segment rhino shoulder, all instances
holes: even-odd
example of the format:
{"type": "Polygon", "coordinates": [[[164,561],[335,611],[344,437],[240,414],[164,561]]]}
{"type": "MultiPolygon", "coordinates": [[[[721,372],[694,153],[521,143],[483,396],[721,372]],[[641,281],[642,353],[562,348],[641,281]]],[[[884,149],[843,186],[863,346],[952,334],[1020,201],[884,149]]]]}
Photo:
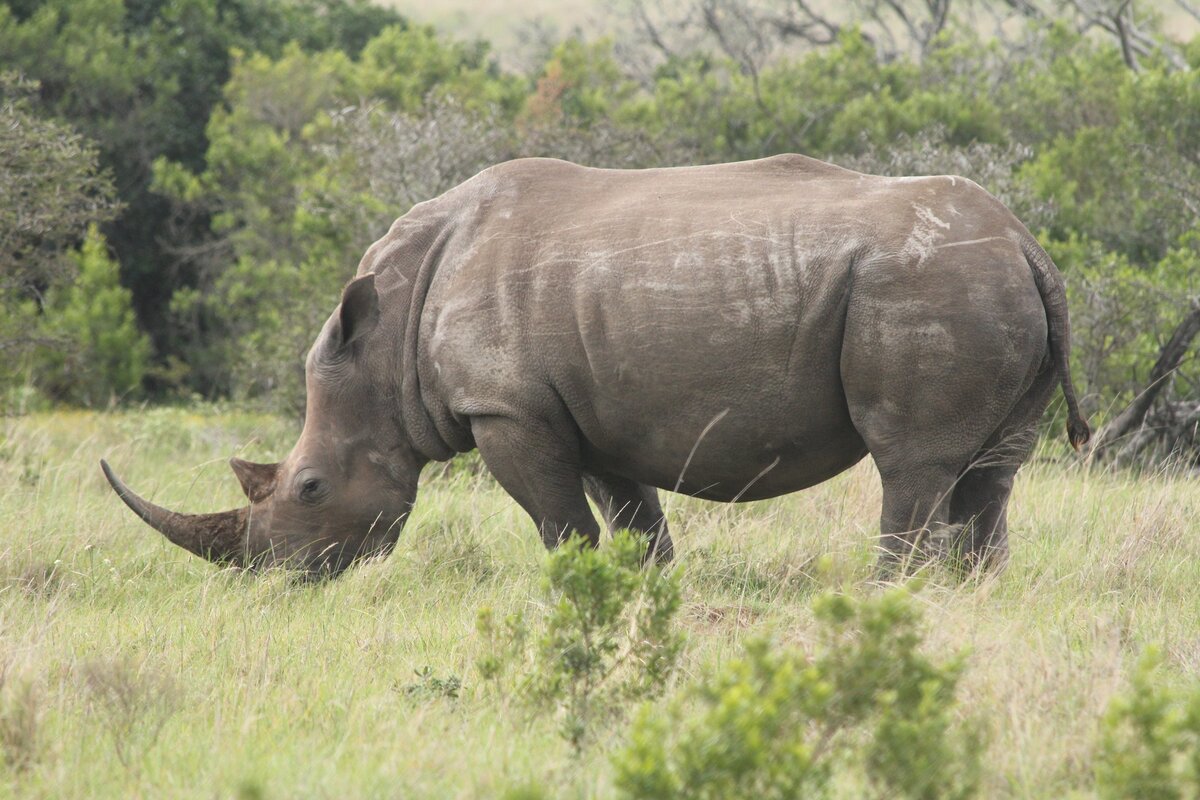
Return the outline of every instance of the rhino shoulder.
{"type": "Polygon", "coordinates": [[[546,182],[558,182],[572,179],[598,170],[560,159],[544,157],[526,157],[498,163],[483,170],[442,196],[459,195],[459,202],[474,203],[488,200],[525,187],[546,182]]]}

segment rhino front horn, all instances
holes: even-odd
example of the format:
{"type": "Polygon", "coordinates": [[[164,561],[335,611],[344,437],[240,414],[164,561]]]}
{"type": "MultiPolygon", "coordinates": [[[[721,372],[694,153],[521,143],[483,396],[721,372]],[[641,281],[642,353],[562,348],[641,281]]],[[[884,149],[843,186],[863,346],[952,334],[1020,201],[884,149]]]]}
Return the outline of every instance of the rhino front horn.
{"type": "Polygon", "coordinates": [[[212,514],[179,514],[146,501],[126,486],[102,458],[100,464],[106,478],[123,502],[146,523],[164,535],[174,544],[218,564],[243,566],[247,564],[250,507],[212,514]]]}

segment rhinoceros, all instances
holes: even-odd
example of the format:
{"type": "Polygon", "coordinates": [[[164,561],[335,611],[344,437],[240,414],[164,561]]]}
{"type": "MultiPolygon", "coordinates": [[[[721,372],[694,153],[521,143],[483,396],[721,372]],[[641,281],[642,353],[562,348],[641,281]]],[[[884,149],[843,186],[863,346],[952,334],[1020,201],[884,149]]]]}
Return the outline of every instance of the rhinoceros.
{"type": "Polygon", "coordinates": [[[889,178],[862,174],[796,154],[738,163],[643,170],[594,169],[552,159],[521,159],[491,167],[441,196],[415,206],[368,249],[306,358],[306,418],[297,444],[281,463],[230,462],[251,505],[219,514],[180,515],[139,498],[102,462],[108,481],[131,509],[175,544],[218,563],[254,567],[287,564],[312,573],[336,574],[361,557],[390,552],[413,506],[423,465],[476,449],[497,481],[531,516],[548,548],[572,534],[597,544],[601,530],[586,500],[589,494],[611,529],[631,529],[647,538],[647,559],[668,561],[674,549],[656,492],[660,488],[727,503],[775,497],[823,482],[871,454],[882,482],[880,569],[887,573],[935,541],[950,542],[969,563],[1003,566],[1008,554],[1006,511],[1015,474],[1033,448],[1036,427],[1057,384],[1065,394],[1068,440],[1078,450],[1091,436],[1071,386],[1067,300],[1060,272],[1020,220],[975,182],[955,176],[889,178]]]}

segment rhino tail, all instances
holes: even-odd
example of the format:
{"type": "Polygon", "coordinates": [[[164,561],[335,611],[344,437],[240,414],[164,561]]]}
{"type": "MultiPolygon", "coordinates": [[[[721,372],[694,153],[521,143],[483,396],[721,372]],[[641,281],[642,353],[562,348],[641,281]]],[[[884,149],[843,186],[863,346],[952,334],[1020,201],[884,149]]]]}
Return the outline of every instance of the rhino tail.
{"type": "Polygon", "coordinates": [[[1069,361],[1070,349],[1070,322],[1064,282],[1061,274],[1049,255],[1031,235],[1022,232],[1020,242],[1021,248],[1032,271],[1034,279],[1042,299],[1047,318],[1049,351],[1060,378],[1068,413],[1067,434],[1071,446],[1078,452],[1091,439],[1091,431],[1080,411],[1072,380],[1069,361]]]}

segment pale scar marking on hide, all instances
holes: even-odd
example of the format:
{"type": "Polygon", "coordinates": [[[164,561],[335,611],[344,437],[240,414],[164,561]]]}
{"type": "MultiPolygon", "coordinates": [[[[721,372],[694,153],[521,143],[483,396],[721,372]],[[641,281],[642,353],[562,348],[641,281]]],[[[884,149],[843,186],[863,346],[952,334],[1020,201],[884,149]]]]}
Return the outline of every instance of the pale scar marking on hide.
{"type": "Polygon", "coordinates": [[[735,211],[730,213],[729,220],[743,229],[747,229],[752,225],[760,227],[769,227],[769,222],[765,220],[753,220],[747,221],[738,217],[738,212],[735,211]]]}
{"type": "Polygon", "coordinates": [[[680,242],[710,235],[712,231],[699,231],[679,236],[669,237],[626,247],[607,251],[600,253],[594,253],[588,254],[594,258],[609,258],[627,253],[676,242],[680,242]]]}
{"type": "Polygon", "coordinates": [[[917,268],[921,267],[937,247],[937,241],[940,236],[939,229],[946,230],[950,228],[950,224],[937,217],[929,207],[913,204],[917,219],[902,251],[902,255],[916,260],[917,268]]]}
{"type": "Polygon", "coordinates": [[[940,228],[945,229],[950,229],[950,223],[944,221],[937,217],[929,207],[925,206],[914,206],[919,219],[929,224],[935,225],[940,228]]]}
{"type": "Polygon", "coordinates": [[[1006,240],[1005,237],[995,236],[991,236],[982,238],[962,241],[945,243],[937,245],[935,249],[940,249],[954,247],[977,244],[995,240],[1006,240]]]}

